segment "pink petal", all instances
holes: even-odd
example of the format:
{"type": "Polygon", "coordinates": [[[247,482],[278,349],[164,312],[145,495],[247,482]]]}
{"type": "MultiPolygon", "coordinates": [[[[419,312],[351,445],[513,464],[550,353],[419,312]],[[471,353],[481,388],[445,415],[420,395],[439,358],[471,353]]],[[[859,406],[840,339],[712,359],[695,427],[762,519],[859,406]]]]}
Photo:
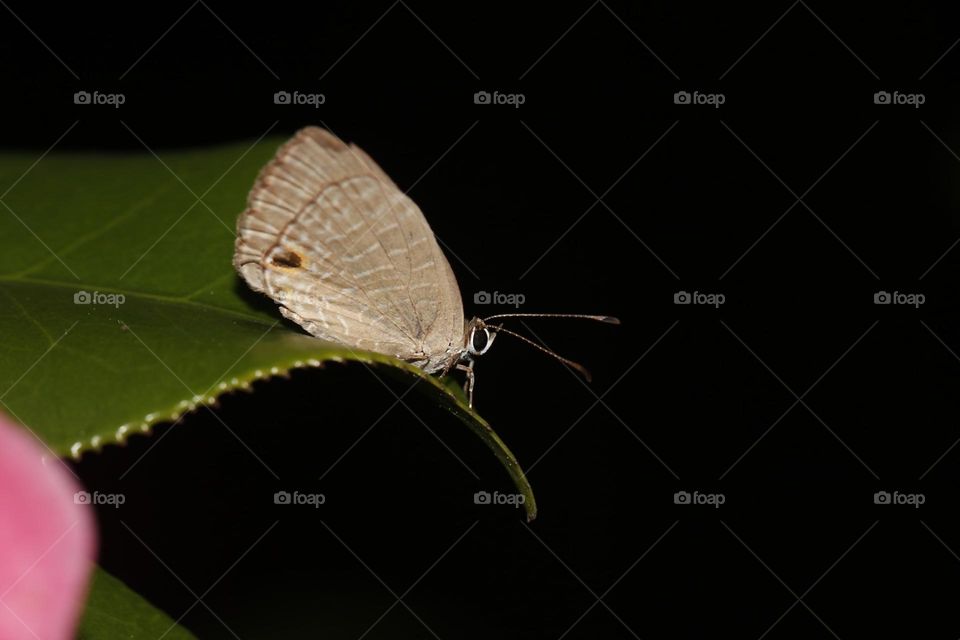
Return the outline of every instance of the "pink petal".
{"type": "Polygon", "coordinates": [[[96,551],[96,532],[93,514],[90,505],[75,503],[75,494],[82,489],[66,466],[31,434],[0,414],[0,640],[63,640],[75,637],[76,627],[85,599],[96,551]]]}

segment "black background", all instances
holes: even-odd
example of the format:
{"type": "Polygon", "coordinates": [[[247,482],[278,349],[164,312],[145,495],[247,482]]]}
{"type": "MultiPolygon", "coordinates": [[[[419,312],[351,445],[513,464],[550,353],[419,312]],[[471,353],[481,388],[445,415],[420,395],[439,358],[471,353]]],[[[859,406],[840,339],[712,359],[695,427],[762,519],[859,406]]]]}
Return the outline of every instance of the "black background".
{"type": "Polygon", "coordinates": [[[477,364],[477,406],[524,463],[539,500],[540,517],[528,526],[514,507],[474,505],[474,491],[512,491],[504,471],[474,437],[414,391],[395,404],[405,387],[356,365],[304,371],[222,400],[217,413],[239,440],[205,410],[181,422],[121,481],[118,477],[154,443],[144,437],[84,458],[77,470],[90,487],[126,494],[124,508],[100,510],[103,566],[204,638],[358,637],[561,638],[956,636],[960,538],[957,520],[960,354],[958,321],[960,129],[957,124],[960,24],[937,3],[773,3],[744,7],[671,3],[322,3],[74,4],[50,8],[18,1],[2,8],[4,147],[43,151],[79,120],[56,148],[144,150],[130,129],[155,151],[286,135],[307,124],[322,125],[365,148],[418,203],[450,256],[469,314],[511,310],[472,304],[476,291],[524,294],[526,310],[619,315],[621,327],[548,320],[513,325],[592,369],[592,385],[528,347],[504,337],[477,364]],[[328,502],[318,510],[273,505],[276,490],[322,491],[328,502]],[[124,93],[121,109],[72,104],[76,90],[124,93]],[[281,90],[325,94],[320,108],[273,104],[281,90]],[[724,294],[723,306],[674,305],[677,291],[724,294]],[[924,294],[923,306],[874,305],[877,291],[924,294]],[[677,91],[723,94],[723,106],[674,104],[677,91]],[[477,91],[523,94],[522,106],[474,104],[477,91]],[[922,107],[873,103],[877,91],[924,95],[922,107]],[[877,491],[924,495],[922,507],[873,503],[877,491]],[[674,503],[677,491],[724,495],[722,507],[674,503]]]}

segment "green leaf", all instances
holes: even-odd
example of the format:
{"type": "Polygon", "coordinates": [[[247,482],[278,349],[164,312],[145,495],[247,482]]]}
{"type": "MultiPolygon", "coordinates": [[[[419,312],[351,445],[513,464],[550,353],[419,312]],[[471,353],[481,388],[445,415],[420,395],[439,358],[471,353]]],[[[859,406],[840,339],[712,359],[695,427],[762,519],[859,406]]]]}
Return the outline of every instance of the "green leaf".
{"type": "Polygon", "coordinates": [[[528,520],[537,514],[533,494],[514,456],[484,420],[464,404],[463,395],[418,368],[391,357],[325,343],[283,323],[274,303],[248,290],[231,268],[235,222],[259,168],[271,158],[281,139],[250,145],[241,144],[201,150],[128,155],[52,153],[39,160],[28,154],[0,154],[0,226],[0,405],[45,440],[57,455],[78,455],[173,420],[231,390],[249,388],[252,381],[331,361],[356,361],[424,381],[416,386],[464,422],[496,454],[525,498],[528,520]]]}
{"type": "Polygon", "coordinates": [[[79,640],[155,640],[162,637],[166,640],[195,640],[195,636],[177,624],[168,616],[154,607],[119,580],[98,567],[94,572],[87,603],[78,634],[79,640]]]}

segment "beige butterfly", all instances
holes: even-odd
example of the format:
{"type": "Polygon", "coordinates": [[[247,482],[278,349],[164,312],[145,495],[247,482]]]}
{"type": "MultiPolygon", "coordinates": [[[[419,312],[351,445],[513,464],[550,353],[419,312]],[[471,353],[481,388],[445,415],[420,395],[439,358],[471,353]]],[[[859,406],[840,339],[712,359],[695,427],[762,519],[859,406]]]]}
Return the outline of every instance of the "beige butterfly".
{"type": "Polygon", "coordinates": [[[584,368],[517,334],[489,321],[510,317],[576,317],[618,323],[614,317],[573,314],[504,314],[465,321],[461,298],[455,276],[421,211],[359,147],[346,144],[327,130],[307,126],[286,143],[260,173],[248,197],[248,207],[239,217],[234,266],[252,289],[266,294],[280,305],[280,313],[318,338],[352,347],[391,355],[434,373],[446,374],[453,368],[467,372],[465,387],[472,407],[474,382],[473,357],[486,353],[500,331],[522,339],[589,376],[584,368]]]}

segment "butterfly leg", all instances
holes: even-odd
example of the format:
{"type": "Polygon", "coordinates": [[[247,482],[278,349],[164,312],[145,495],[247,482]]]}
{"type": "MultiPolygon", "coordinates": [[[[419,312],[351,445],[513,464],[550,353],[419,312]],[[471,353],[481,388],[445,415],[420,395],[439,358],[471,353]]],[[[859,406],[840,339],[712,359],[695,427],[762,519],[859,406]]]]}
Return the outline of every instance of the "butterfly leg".
{"type": "Polygon", "coordinates": [[[469,407],[473,408],[473,395],[475,379],[473,367],[474,363],[474,359],[469,359],[466,364],[458,363],[455,367],[459,370],[466,372],[466,379],[464,385],[464,391],[468,398],[469,407]]]}

